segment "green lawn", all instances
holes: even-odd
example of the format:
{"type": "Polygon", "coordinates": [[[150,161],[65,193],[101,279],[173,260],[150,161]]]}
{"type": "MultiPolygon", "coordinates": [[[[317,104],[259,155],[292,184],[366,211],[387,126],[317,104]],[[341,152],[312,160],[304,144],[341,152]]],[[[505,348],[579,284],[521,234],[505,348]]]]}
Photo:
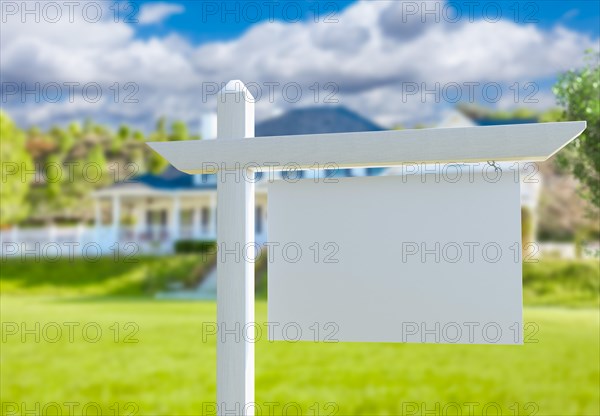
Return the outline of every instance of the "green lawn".
{"type": "MultiPolygon", "coordinates": [[[[424,410],[439,407],[439,414],[454,404],[461,406],[464,414],[468,411],[467,402],[476,402],[476,414],[481,414],[484,406],[501,406],[504,414],[514,414],[515,405],[521,414],[556,415],[599,415],[599,311],[591,309],[526,308],[525,319],[538,325],[537,342],[518,346],[422,345],[410,344],[331,344],[259,342],[256,347],[256,403],[279,402],[279,415],[284,404],[294,402],[300,404],[304,414],[314,414],[314,404],[318,402],[319,415],[327,414],[326,403],[336,403],[340,415],[379,414],[424,414],[424,410]],[[412,401],[426,407],[414,412],[412,401]]],[[[203,343],[202,322],[214,322],[216,310],[213,302],[177,302],[104,300],[84,302],[25,296],[2,296],[1,303],[3,330],[1,361],[1,392],[4,414],[9,414],[12,403],[18,403],[19,411],[35,408],[35,403],[57,403],[64,407],[67,402],[79,402],[79,415],[84,405],[93,402],[102,405],[105,414],[113,414],[115,404],[125,416],[134,402],[140,415],[202,415],[203,403],[215,401],[215,338],[211,335],[203,343]],[[30,333],[24,340],[8,324],[14,322],[33,329],[40,322],[40,343],[30,333]],[[53,343],[57,324],[64,334],[57,343],[53,343]],[[70,322],[75,323],[72,343],[67,330],[70,322]],[[103,333],[94,344],[98,327],[103,333]],[[124,342],[127,335],[138,343],[124,342]]],[[[257,322],[266,321],[266,304],[260,300],[257,305],[257,322]]]]}
{"type": "MultiPolygon", "coordinates": [[[[2,262],[0,309],[1,314],[0,391],[3,415],[57,414],[55,406],[62,406],[62,414],[97,414],[94,405],[101,406],[103,415],[201,415],[215,400],[215,336],[203,337],[203,323],[212,323],[216,317],[215,302],[177,302],[157,301],[148,296],[172,281],[193,282],[199,269],[210,261],[199,262],[195,256],[182,256],[160,259],[142,259],[133,265],[104,261],[95,264],[58,262],[53,264],[2,262]]],[[[535,324],[526,330],[532,341],[522,346],[498,346],[350,343],[346,344],[272,343],[263,339],[256,345],[256,400],[265,415],[280,414],[287,404],[287,414],[296,415],[296,403],[305,415],[405,414],[410,415],[496,414],[497,405],[503,415],[600,415],[600,362],[598,294],[598,267],[596,263],[548,262],[524,267],[525,321],[535,324]]],[[[266,301],[257,301],[257,322],[266,322],[266,301]]],[[[264,277],[261,284],[257,293],[264,293],[264,277]]]]}
{"type": "Polygon", "coordinates": [[[191,255],[183,255],[160,257],[121,258],[116,260],[112,257],[104,257],[92,262],[79,258],[54,261],[36,261],[4,260],[0,262],[1,271],[0,288],[2,294],[33,295],[31,294],[62,296],[112,297],[117,296],[149,296],[166,289],[169,283],[179,282],[185,286],[193,286],[205,270],[214,264],[215,258],[212,254],[191,255]]]}
{"type": "MultiPolygon", "coordinates": [[[[204,271],[214,265],[215,257],[211,254],[187,254],[160,258],[144,257],[129,260],[122,258],[117,261],[110,257],[102,258],[93,263],[79,259],[71,260],[65,259],[54,262],[44,261],[39,262],[14,260],[1,260],[0,293],[24,295],[38,294],[42,295],[104,297],[124,296],[145,297],[166,289],[169,283],[179,282],[188,287],[197,283],[204,271]]],[[[525,263],[523,269],[523,296],[525,304],[540,306],[555,305],[579,307],[598,307],[600,299],[600,268],[597,260],[579,261],[555,260],[546,260],[535,263],[525,263]]],[[[265,254],[256,265],[257,296],[263,299],[267,298],[267,263],[265,254]]]]}

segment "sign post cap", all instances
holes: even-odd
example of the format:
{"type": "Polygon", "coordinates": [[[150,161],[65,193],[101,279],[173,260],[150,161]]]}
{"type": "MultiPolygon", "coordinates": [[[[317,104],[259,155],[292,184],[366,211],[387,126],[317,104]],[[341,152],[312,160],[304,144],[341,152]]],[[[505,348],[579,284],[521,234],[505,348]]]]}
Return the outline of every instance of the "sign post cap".
{"type": "Polygon", "coordinates": [[[230,80],[219,92],[219,96],[223,98],[230,94],[234,94],[243,95],[246,100],[251,101],[255,101],[253,96],[245,85],[241,80],[230,80]]]}

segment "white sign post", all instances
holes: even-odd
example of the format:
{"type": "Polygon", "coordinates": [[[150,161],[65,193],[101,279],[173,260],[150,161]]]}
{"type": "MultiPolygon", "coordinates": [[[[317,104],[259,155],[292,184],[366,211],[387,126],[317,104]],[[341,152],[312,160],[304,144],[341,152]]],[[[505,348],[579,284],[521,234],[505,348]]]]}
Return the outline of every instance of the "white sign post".
{"type": "MultiPolygon", "coordinates": [[[[270,169],[283,170],[312,169],[316,166],[334,166],[338,168],[391,167],[409,163],[438,163],[504,161],[544,161],[579,135],[587,127],[585,122],[574,122],[510,125],[482,127],[304,135],[254,138],[254,99],[241,81],[230,81],[218,96],[218,140],[208,141],[156,142],[148,144],[179,170],[192,174],[218,174],[218,252],[217,321],[219,325],[217,352],[217,402],[219,415],[238,411],[248,415],[254,414],[254,344],[245,337],[241,343],[234,337],[224,336],[223,331],[241,331],[254,321],[254,266],[244,253],[254,242],[254,189],[252,176],[254,172],[270,169]]],[[[291,290],[285,286],[285,280],[277,279],[273,295],[283,294],[284,299],[269,299],[270,305],[276,305],[276,315],[303,321],[327,319],[319,316],[304,316],[296,304],[287,306],[285,301],[291,290]]],[[[443,301],[443,291],[437,291],[440,307],[457,306],[454,317],[468,317],[474,313],[485,313],[484,308],[493,299],[493,295],[464,307],[466,300],[454,305],[443,301]]],[[[380,305],[375,305],[376,299],[366,297],[366,307],[377,307],[388,319],[387,324],[394,323],[395,313],[407,313],[411,305],[419,311],[418,300],[406,297],[403,309],[389,309],[394,297],[380,305]]],[[[345,320],[348,329],[342,340],[369,340],[382,341],[381,335],[385,328],[366,334],[361,333],[361,326],[345,320]]],[[[514,303],[507,307],[497,304],[489,319],[521,322],[514,303]]],[[[504,219],[511,224],[502,235],[505,244],[515,235],[515,219],[519,214],[511,211],[504,219]]],[[[519,294],[514,277],[506,283],[495,286],[503,293],[519,294]]],[[[288,222],[276,220],[281,213],[270,212],[275,217],[276,235],[286,236],[288,222]]],[[[434,322],[444,311],[426,316],[416,313],[411,316],[412,321],[434,322]]],[[[424,293],[423,281],[407,281],[405,277],[399,281],[403,289],[412,284],[417,286],[416,293],[424,293]]],[[[378,178],[355,178],[343,183],[346,188],[361,189],[360,182],[378,178]]],[[[380,276],[389,276],[393,264],[387,257],[381,261],[380,276]]],[[[380,292],[393,289],[397,282],[387,277],[382,278],[380,292]]],[[[336,278],[361,258],[349,255],[347,264],[333,274],[336,278]]],[[[463,276],[457,280],[463,289],[473,283],[472,276],[463,276]]],[[[496,284],[497,269],[491,269],[486,282],[496,284]]],[[[429,275],[432,283],[451,285],[435,278],[435,267],[429,275]]],[[[283,207],[281,190],[277,190],[275,207],[283,207]]],[[[496,209],[492,221],[502,221],[503,209],[496,209]]],[[[410,341],[396,335],[389,335],[389,341],[410,341]]],[[[326,301],[317,305],[324,314],[328,316],[326,301]]],[[[348,200],[349,191],[339,190],[339,198],[348,200]]],[[[295,227],[302,238],[310,239],[301,228],[295,227]]],[[[513,199],[505,208],[517,209],[513,199]]],[[[408,223],[396,222],[394,226],[401,227],[408,223]]],[[[463,216],[460,223],[465,225],[468,218],[463,216]]],[[[317,265],[316,271],[322,274],[324,269],[317,265]]],[[[291,187],[283,191],[293,193],[295,188],[291,187]]],[[[384,208],[380,215],[390,215],[384,208]]],[[[462,264],[462,274],[469,268],[462,264]]],[[[417,209],[410,215],[421,215],[417,209]]],[[[346,301],[346,312],[352,310],[346,301]]],[[[428,200],[421,200],[424,208],[428,200]]],[[[295,272],[287,268],[284,273],[295,272]]]]}
{"type": "MultiPolygon", "coordinates": [[[[221,413],[243,411],[246,415],[250,409],[243,409],[254,401],[254,342],[239,342],[235,336],[226,337],[226,331],[233,331],[239,334],[247,324],[254,322],[254,264],[243,259],[241,251],[254,244],[254,183],[246,178],[254,174],[243,167],[233,167],[233,169],[222,169],[217,172],[217,245],[218,249],[217,270],[217,319],[218,329],[217,352],[217,405],[221,413]]],[[[241,82],[231,82],[220,92],[218,100],[217,140],[225,142],[254,137],[254,99],[241,82]]]]}

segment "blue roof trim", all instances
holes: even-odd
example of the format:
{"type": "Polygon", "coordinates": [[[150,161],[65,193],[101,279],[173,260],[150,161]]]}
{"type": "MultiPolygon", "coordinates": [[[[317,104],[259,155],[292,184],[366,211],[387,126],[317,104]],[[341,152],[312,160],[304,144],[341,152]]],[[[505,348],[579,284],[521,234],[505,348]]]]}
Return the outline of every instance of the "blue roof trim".
{"type": "Polygon", "coordinates": [[[482,118],[473,120],[477,126],[493,126],[500,125],[521,124],[538,123],[540,119],[536,118],[526,118],[504,119],[498,119],[482,118]]]}
{"type": "Polygon", "coordinates": [[[190,175],[179,171],[172,166],[170,166],[160,175],[147,174],[139,176],[136,180],[138,182],[157,189],[171,190],[182,189],[216,189],[216,175],[201,175],[200,179],[195,179],[195,175],[190,175]]]}

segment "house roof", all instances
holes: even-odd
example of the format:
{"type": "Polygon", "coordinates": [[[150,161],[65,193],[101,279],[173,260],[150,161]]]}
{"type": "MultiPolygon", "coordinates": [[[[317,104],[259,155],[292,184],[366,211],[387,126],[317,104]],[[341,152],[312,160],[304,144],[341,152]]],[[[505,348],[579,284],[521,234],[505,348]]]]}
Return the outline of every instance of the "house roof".
{"type": "Polygon", "coordinates": [[[352,111],[342,106],[336,106],[334,107],[311,107],[292,110],[280,116],[261,122],[256,125],[255,132],[255,137],[270,136],[312,134],[370,131],[381,131],[383,128],[352,111]]]}

